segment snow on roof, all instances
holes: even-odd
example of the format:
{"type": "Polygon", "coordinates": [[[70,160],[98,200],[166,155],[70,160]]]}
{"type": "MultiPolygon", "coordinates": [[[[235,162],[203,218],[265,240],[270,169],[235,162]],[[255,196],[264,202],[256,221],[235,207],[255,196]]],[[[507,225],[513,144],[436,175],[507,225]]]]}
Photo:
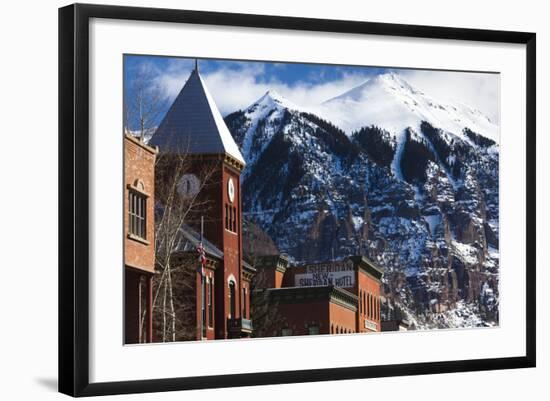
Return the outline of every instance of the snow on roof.
{"type": "Polygon", "coordinates": [[[195,69],[191,74],[150,141],[150,145],[158,146],[161,151],[182,152],[193,154],[226,154],[232,157],[244,165],[245,161],[239,149],[227,127],[220,113],[199,72],[195,69]]]}

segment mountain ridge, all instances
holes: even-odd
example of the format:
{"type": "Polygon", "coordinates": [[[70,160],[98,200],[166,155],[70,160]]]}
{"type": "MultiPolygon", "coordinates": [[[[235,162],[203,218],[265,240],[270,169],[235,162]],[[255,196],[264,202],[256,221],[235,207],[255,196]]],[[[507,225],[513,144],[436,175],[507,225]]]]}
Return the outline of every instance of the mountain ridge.
{"type": "Polygon", "coordinates": [[[354,254],[366,255],[385,268],[383,292],[388,302],[398,306],[419,328],[452,327],[456,324],[483,326],[498,324],[498,144],[471,129],[455,133],[423,119],[397,132],[367,122],[350,135],[330,120],[268,92],[247,108],[227,115],[225,121],[248,164],[242,176],[244,216],[266,232],[275,242],[279,250],[288,254],[296,262],[326,261],[354,254]]]}
{"type": "Polygon", "coordinates": [[[397,74],[390,72],[369,79],[356,87],[352,88],[337,96],[323,102],[318,111],[323,116],[342,128],[349,134],[366,125],[375,125],[397,133],[409,127],[417,130],[420,121],[426,121],[458,136],[463,136],[463,130],[467,128],[498,143],[499,127],[480,111],[463,103],[442,102],[415,88],[404,79],[397,74]]]}

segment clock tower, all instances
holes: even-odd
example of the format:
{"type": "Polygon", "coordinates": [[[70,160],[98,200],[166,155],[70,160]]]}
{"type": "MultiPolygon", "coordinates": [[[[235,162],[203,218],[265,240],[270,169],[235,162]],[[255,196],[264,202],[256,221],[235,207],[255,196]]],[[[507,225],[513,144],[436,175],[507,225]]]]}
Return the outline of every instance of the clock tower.
{"type": "MultiPolygon", "coordinates": [[[[244,159],[224,121],[198,70],[197,64],[193,71],[151,139],[150,144],[159,148],[161,154],[183,155],[190,160],[190,166],[178,181],[178,191],[180,196],[198,199],[200,205],[186,223],[197,231],[200,231],[199,216],[204,218],[204,239],[219,249],[223,254],[222,265],[211,272],[206,271],[206,280],[213,288],[212,300],[209,294],[205,297],[198,287],[196,302],[198,311],[205,308],[205,302],[215,302],[215,308],[204,332],[199,338],[229,338],[245,336],[251,332],[251,322],[247,319],[250,302],[250,286],[243,273],[241,195],[240,175],[245,165],[244,159]]],[[[204,321],[197,320],[198,324],[205,326],[204,321]]]]}

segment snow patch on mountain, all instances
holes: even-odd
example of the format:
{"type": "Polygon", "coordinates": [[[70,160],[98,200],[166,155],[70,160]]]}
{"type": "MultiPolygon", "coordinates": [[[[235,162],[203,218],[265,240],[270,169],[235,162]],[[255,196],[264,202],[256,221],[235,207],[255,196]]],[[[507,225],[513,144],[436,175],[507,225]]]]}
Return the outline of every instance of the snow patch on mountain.
{"type": "Polygon", "coordinates": [[[273,239],[280,251],[288,254],[297,263],[326,261],[352,255],[365,255],[385,268],[383,294],[408,315],[416,328],[474,327],[498,324],[499,217],[498,202],[498,144],[480,132],[484,117],[473,109],[465,111],[476,118],[476,123],[463,127],[427,95],[415,89],[395,75],[386,74],[364,84],[365,88],[349,91],[341,104],[338,98],[332,100],[344,107],[343,118],[359,110],[366,119],[372,114],[377,118],[355,123],[362,128],[351,135],[341,129],[340,122],[298,106],[271,90],[247,108],[230,114],[225,120],[247,163],[242,175],[243,199],[243,214],[273,239]]]}
{"type": "Polygon", "coordinates": [[[397,144],[395,154],[391,164],[391,169],[395,177],[402,181],[404,180],[403,175],[401,169],[400,163],[404,147],[406,136],[406,130],[404,129],[396,135],[396,142],[397,144]]]}
{"type": "Polygon", "coordinates": [[[375,125],[385,129],[397,135],[409,127],[417,131],[421,122],[426,121],[436,127],[462,137],[464,128],[468,128],[498,143],[499,137],[499,127],[480,111],[462,103],[451,103],[442,102],[413,87],[396,73],[391,72],[374,77],[338,96],[323,102],[318,109],[318,113],[341,127],[349,134],[366,125],[375,125]]]}

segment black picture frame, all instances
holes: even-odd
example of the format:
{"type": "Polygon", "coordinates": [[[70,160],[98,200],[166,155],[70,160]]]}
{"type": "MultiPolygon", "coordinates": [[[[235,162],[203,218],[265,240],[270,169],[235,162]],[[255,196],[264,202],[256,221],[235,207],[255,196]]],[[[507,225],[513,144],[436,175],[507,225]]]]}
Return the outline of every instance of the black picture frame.
{"type": "Polygon", "coordinates": [[[536,363],[536,215],[535,184],[536,58],[536,33],[439,27],[257,15],[98,5],[74,4],[59,9],[59,289],[59,391],[72,396],[84,396],[165,391],[351,379],[534,367],[536,363]],[[526,48],[526,175],[526,268],[526,354],[518,357],[388,365],[223,375],[114,382],[89,383],[89,292],[88,288],[89,226],[89,151],[88,147],[89,43],[89,22],[91,18],[151,21],[259,28],[330,32],[523,44],[526,48]]]}

